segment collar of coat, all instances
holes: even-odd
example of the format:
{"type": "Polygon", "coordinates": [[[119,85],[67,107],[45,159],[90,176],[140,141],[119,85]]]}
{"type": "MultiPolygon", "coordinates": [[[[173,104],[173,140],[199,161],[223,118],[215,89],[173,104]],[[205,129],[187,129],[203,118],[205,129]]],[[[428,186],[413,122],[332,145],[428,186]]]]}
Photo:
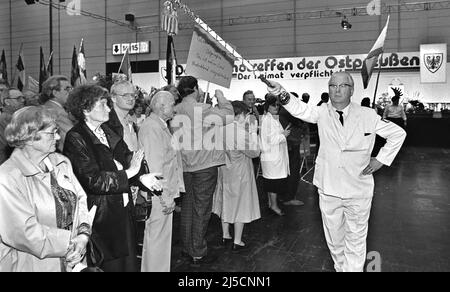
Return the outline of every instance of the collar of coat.
{"type": "Polygon", "coordinates": [[[46,106],[50,108],[55,108],[59,110],[61,110],[65,112],[63,105],[62,105],[58,102],[52,99],[48,100],[45,104],[45,106],[46,106]]]}
{"type": "MultiPolygon", "coordinates": [[[[108,141],[109,146],[111,150],[114,150],[116,146],[122,138],[117,134],[105,123],[104,123],[99,127],[101,127],[105,134],[108,141]]],[[[92,144],[100,145],[104,145],[97,137],[87,125],[85,122],[80,122],[80,126],[79,130],[81,130],[80,134],[82,134],[85,138],[89,139],[94,143],[92,144]]]]}
{"type": "MultiPolygon", "coordinates": [[[[28,159],[23,150],[17,147],[13,152],[10,158],[21,172],[25,176],[34,176],[38,174],[42,173],[39,167],[33,163],[30,159],[28,159]]],[[[62,163],[68,163],[64,156],[54,153],[50,153],[48,157],[55,168],[62,163]]]]}
{"type": "MultiPolygon", "coordinates": [[[[123,126],[119,119],[119,118],[116,111],[115,111],[113,107],[112,107],[110,112],[109,115],[109,119],[106,123],[116,134],[122,137],[123,137],[124,133],[123,132],[123,126]]],[[[136,124],[136,123],[133,122],[132,125],[134,130],[137,135],[138,133],[138,128],[136,124]]]]}
{"type": "Polygon", "coordinates": [[[156,114],[152,112],[149,117],[149,118],[153,120],[165,130],[166,130],[170,133],[167,123],[163,121],[161,117],[160,117],[156,114]]]}

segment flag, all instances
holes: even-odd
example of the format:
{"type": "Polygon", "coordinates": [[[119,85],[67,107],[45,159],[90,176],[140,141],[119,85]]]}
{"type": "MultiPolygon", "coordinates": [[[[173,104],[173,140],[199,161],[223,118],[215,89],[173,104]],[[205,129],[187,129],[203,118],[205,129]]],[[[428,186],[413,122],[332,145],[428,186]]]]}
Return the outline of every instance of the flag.
{"type": "Polygon", "coordinates": [[[178,32],[178,16],[177,12],[170,1],[167,1],[164,3],[165,7],[162,14],[161,21],[161,28],[169,34],[167,35],[176,35],[178,32]]]}
{"type": "Polygon", "coordinates": [[[17,84],[17,88],[21,91],[23,90],[25,82],[26,82],[25,77],[25,67],[23,55],[22,46],[22,44],[19,51],[19,55],[18,60],[16,66],[17,72],[18,70],[17,84]]]}
{"type": "Polygon", "coordinates": [[[49,78],[51,75],[52,70],[51,70],[50,66],[52,61],[53,55],[53,50],[50,54],[46,67],[46,71],[49,78]]]}
{"type": "Polygon", "coordinates": [[[173,35],[169,35],[168,38],[167,48],[166,63],[166,73],[167,84],[170,85],[174,85],[176,80],[176,73],[177,63],[174,45],[173,39],[173,35]]]}
{"type": "Polygon", "coordinates": [[[167,49],[166,58],[166,76],[167,84],[171,85],[175,84],[176,78],[176,68],[177,64],[173,38],[178,32],[178,14],[172,2],[166,1],[164,4],[164,8],[161,19],[161,26],[162,30],[166,31],[168,35],[167,49]]]}
{"type": "Polygon", "coordinates": [[[389,24],[389,20],[390,16],[388,16],[386,24],[375,43],[371,50],[363,62],[363,66],[361,71],[364,88],[365,89],[367,88],[371,75],[376,63],[377,63],[379,55],[383,53],[383,48],[387,33],[387,29],[389,24]]]}
{"type": "Polygon", "coordinates": [[[132,72],[130,60],[128,52],[128,47],[123,57],[119,68],[118,73],[122,72],[123,74],[127,75],[127,77],[128,81],[132,82],[132,72]]]}
{"type": "Polygon", "coordinates": [[[6,61],[5,52],[3,49],[2,54],[0,61],[0,79],[2,79],[8,84],[7,66],[6,61]]]}
{"type": "Polygon", "coordinates": [[[74,87],[78,85],[80,85],[76,83],[79,82],[80,74],[80,70],[78,64],[78,59],[76,50],[76,46],[74,45],[72,58],[71,77],[71,85],[74,87]]]}
{"type": "Polygon", "coordinates": [[[28,90],[33,92],[35,93],[39,93],[39,82],[30,76],[28,76],[28,80],[27,85],[28,90]]]}
{"type": "Polygon", "coordinates": [[[87,83],[86,61],[85,57],[84,42],[84,41],[83,39],[81,40],[80,49],[77,60],[79,69],[79,74],[80,82],[79,80],[80,85],[83,85],[87,83]]]}
{"type": "Polygon", "coordinates": [[[44,58],[44,54],[41,46],[40,48],[40,63],[39,82],[39,92],[41,92],[43,83],[47,80],[49,76],[48,77],[47,67],[44,58]]]}

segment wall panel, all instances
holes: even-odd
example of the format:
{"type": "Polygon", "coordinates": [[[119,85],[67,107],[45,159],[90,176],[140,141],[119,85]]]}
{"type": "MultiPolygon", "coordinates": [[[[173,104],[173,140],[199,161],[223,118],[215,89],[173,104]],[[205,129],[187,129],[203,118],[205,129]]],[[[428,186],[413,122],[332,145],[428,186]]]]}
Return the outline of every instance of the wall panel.
{"type": "MultiPolygon", "coordinates": [[[[386,16],[360,16],[346,15],[354,27],[348,31],[342,30],[340,26],[341,18],[337,15],[312,19],[304,16],[304,12],[321,11],[325,12],[337,9],[348,9],[365,6],[369,0],[196,0],[183,0],[186,4],[248,59],[281,57],[353,54],[367,53],[373,44],[384,24],[386,16]],[[244,24],[243,18],[250,16],[261,16],[260,21],[253,19],[244,24]],[[265,22],[264,17],[280,15],[277,21],[265,22]],[[293,17],[289,20],[282,17],[297,12],[298,19],[293,17]]],[[[159,31],[160,15],[163,0],[81,0],[83,10],[92,13],[126,23],[124,17],[127,12],[135,15],[135,25],[144,28],[137,34],[129,28],[101,20],[85,16],[68,16],[64,10],[53,9],[53,30],[54,72],[69,75],[73,45],[79,46],[80,40],[84,37],[89,79],[96,72],[105,72],[105,63],[120,62],[121,56],[112,56],[112,44],[117,43],[151,40],[151,53],[143,55],[132,55],[132,61],[165,59],[167,38],[165,32],[159,31]]],[[[49,52],[49,8],[41,4],[28,5],[22,0],[0,0],[0,48],[5,50],[10,71],[17,58],[18,49],[23,42],[27,73],[37,79],[39,70],[39,46],[43,47],[47,59],[49,52]]],[[[393,12],[386,42],[386,51],[418,51],[421,43],[450,42],[450,9],[393,12]]],[[[192,34],[192,28],[181,29],[175,40],[178,60],[182,63],[186,62],[192,34]]],[[[382,2],[386,5],[410,2],[417,2],[412,0],[387,0],[382,2]]],[[[179,10],[180,22],[184,27],[192,22],[179,10]]]]}

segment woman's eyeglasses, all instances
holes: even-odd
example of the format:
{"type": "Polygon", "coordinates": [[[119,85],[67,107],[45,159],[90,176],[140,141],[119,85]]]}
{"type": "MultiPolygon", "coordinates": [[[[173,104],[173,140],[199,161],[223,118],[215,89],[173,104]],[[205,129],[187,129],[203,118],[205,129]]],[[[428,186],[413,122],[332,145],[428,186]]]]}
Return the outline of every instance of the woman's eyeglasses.
{"type": "Polygon", "coordinates": [[[68,86],[65,88],[62,89],[65,90],[65,91],[70,93],[74,88],[72,86],[68,86]]]}
{"type": "Polygon", "coordinates": [[[59,129],[56,129],[50,132],[51,131],[41,131],[41,133],[46,133],[44,134],[52,135],[54,139],[56,135],[59,135],[59,129]]]}

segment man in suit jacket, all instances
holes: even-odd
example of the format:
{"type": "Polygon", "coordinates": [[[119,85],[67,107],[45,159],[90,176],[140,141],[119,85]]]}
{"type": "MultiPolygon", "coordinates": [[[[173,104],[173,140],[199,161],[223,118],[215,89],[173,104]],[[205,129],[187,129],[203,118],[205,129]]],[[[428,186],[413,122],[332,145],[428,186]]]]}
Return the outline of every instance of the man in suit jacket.
{"type": "Polygon", "coordinates": [[[169,272],[170,268],[172,241],[172,219],[175,206],[174,198],[179,197],[180,193],[185,191],[184,186],[181,154],[174,145],[175,141],[172,136],[167,125],[167,121],[173,118],[175,101],[173,95],[167,91],[160,91],[154,95],[150,104],[152,111],[149,117],[144,121],[139,134],[139,141],[145,151],[145,155],[150,162],[149,167],[150,172],[155,173],[162,173],[164,179],[162,180],[163,190],[161,197],[152,196],[152,211],[150,217],[146,222],[144,237],[141,272],[169,272]]]}
{"type": "Polygon", "coordinates": [[[372,174],[384,165],[390,165],[399,151],[406,136],[406,132],[401,127],[382,119],[372,109],[363,107],[350,101],[354,91],[354,80],[348,72],[339,72],[332,75],[329,81],[329,88],[330,104],[324,104],[319,107],[308,105],[297,99],[293,98],[276,82],[271,82],[270,92],[280,95],[280,100],[283,106],[295,117],[311,123],[317,123],[321,145],[316,161],[314,179],[314,184],[318,187],[320,205],[325,235],[336,271],[363,271],[366,254],[366,240],[368,228],[368,223],[374,188],[374,180],[372,174]],[[387,139],[386,145],[382,148],[376,158],[370,156],[374,144],[376,134],[387,139]]]}
{"type": "Polygon", "coordinates": [[[59,133],[61,137],[59,141],[57,146],[58,150],[62,153],[65,140],[66,134],[74,125],[73,121],[70,117],[68,113],[64,108],[68,99],[69,94],[73,88],[70,83],[67,77],[60,75],[54,75],[45,81],[42,86],[42,92],[40,96],[40,102],[56,116],[56,123],[59,129],[59,133]]]}
{"type": "Polygon", "coordinates": [[[112,107],[107,124],[116,134],[123,138],[128,147],[132,151],[137,151],[139,148],[137,134],[138,131],[137,126],[134,122],[130,114],[130,110],[134,108],[137,96],[134,85],[128,81],[119,81],[112,85],[110,92],[111,94],[112,107]]]}

